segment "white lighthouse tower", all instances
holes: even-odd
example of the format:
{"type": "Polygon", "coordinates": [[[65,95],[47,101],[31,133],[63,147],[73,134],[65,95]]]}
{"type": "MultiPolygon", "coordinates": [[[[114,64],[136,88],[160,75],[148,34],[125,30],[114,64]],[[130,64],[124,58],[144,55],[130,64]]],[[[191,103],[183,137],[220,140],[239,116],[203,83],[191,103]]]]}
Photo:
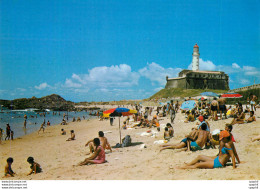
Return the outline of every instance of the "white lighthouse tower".
{"type": "Polygon", "coordinates": [[[192,70],[194,71],[198,71],[199,69],[199,55],[200,57],[199,50],[199,46],[196,44],[195,43],[193,50],[193,52],[192,57],[193,55],[192,62],[192,70]]]}

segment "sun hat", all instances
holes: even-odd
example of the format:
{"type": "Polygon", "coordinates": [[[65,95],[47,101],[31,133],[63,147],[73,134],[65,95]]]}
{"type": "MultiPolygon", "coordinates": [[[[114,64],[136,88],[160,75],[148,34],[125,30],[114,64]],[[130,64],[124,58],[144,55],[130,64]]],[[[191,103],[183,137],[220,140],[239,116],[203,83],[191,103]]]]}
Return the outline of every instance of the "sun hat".
{"type": "Polygon", "coordinates": [[[222,139],[230,136],[230,133],[228,131],[224,130],[222,131],[221,131],[219,136],[219,140],[223,140],[222,139]]]}

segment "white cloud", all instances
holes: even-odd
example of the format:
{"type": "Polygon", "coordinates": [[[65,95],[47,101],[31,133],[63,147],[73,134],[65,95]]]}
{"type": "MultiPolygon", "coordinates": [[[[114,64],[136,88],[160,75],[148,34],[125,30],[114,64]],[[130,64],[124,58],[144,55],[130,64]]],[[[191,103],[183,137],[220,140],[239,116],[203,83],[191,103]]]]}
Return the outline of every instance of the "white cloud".
{"type": "Polygon", "coordinates": [[[240,79],[240,83],[246,85],[250,83],[250,81],[246,79],[240,79]]]}
{"type": "Polygon", "coordinates": [[[241,68],[237,63],[232,63],[232,68],[238,69],[241,68]]]}
{"type": "Polygon", "coordinates": [[[110,67],[105,66],[101,67],[95,67],[89,70],[88,69],[88,73],[79,75],[75,74],[74,73],[70,79],[66,79],[65,86],[68,87],[77,87],[75,88],[84,87],[95,87],[93,88],[102,87],[111,87],[109,88],[118,87],[128,87],[139,84],[138,83],[138,82],[140,75],[137,73],[132,71],[130,66],[125,64],[120,64],[119,66],[117,65],[113,65],[110,67]]]}
{"type": "Polygon", "coordinates": [[[154,91],[157,92],[165,88],[163,87],[157,87],[159,88],[155,88],[154,91]]]}
{"type": "Polygon", "coordinates": [[[82,86],[81,84],[74,82],[70,79],[66,79],[65,84],[66,87],[73,88],[78,88],[82,86]]]}
{"type": "Polygon", "coordinates": [[[41,83],[39,86],[35,86],[36,89],[40,90],[44,89],[48,87],[50,87],[46,82],[45,83],[41,83]]]}
{"type": "MultiPolygon", "coordinates": [[[[199,70],[214,71],[218,68],[217,67],[212,61],[208,60],[204,61],[201,57],[199,60],[199,70]]],[[[192,70],[192,62],[188,67],[189,70],[192,70]]]]}
{"type": "Polygon", "coordinates": [[[165,85],[166,83],[166,76],[171,77],[177,77],[178,73],[183,69],[179,68],[165,68],[156,63],[152,62],[151,64],[147,63],[147,66],[139,70],[140,75],[149,79],[153,82],[157,82],[161,85],[165,85]]]}

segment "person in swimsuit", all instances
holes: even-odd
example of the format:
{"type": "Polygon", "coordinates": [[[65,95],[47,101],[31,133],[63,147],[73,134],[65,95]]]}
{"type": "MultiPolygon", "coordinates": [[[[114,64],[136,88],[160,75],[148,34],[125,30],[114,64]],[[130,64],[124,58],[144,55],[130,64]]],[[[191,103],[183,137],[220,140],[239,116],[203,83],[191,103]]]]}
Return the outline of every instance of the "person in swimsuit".
{"type": "Polygon", "coordinates": [[[211,103],[211,108],[212,114],[211,115],[213,116],[213,120],[216,121],[217,121],[218,117],[217,119],[217,112],[219,109],[219,104],[216,97],[214,97],[212,102],[211,103]]]}
{"type": "Polygon", "coordinates": [[[35,162],[33,157],[28,157],[27,162],[32,165],[30,166],[31,170],[27,175],[31,175],[33,172],[34,174],[42,172],[41,166],[37,163],[35,162]]]}
{"type": "MultiPolygon", "coordinates": [[[[224,167],[231,157],[232,159],[233,170],[235,167],[236,169],[235,157],[236,159],[235,155],[236,153],[234,149],[234,145],[232,145],[231,137],[229,132],[225,130],[220,132],[219,139],[221,142],[222,147],[220,148],[220,152],[218,156],[207,156],[201,155],[199,156],[189,163],[188,163],[183,166],[177,168],[184,169],[191,169],[202,168],[206,169],[219,168],[224,167]]],[[[238,164],[239,163],[241,163],[238,157],[237,155],[238,164]]]]}
{"type": "Polygon", "coordinates": [[[193,151],[202,150],[202,148],[209,139],[210,141],[210,134],[207,130],[206,132],[207,126],[204,122],[200,128],[199,130],[195,129],[193,129],[191,133],[178,144],[172,145],[167,144],[165,145],[161,145],[162,149],[159,150],[161,151],[167,149],[179,149],[184,148],[184,150],[193,151]]]}
{"type": "Polygon", "coordinates": [[[14,173],[15,174],[12,169],[11,166],[13,162],[13,158],[11,157],[10,156],[7,160],[7,165],[5,167],[5,173],[4,177],[14,177],[14,173]]]}
{"type": "Polygon", "coordinates": [[[105,152],[103,148],[100,144],[100,142],[99,138],[94,138],[93,143],[94,141],[95,150],[93,154],[88,158],[87,158],[83,161],[78,164],[78,166],[80,166],[90,164],[98,164],[105,163],[106,159],[105,161],[105,152]]]}
{"type": "Polygon", "coordinates": [[[225,119],[227,119],[226,112],[227,114],[226,105],[226,99],[221,97],[220,95],[220,98],[218,99],[220,114],[220,118],[222,121],[222,116],[223,112],[224,114],[225,119]]]}
{"type": "Polygon", "coordinates": [[[256,121],[256,119],[254,115],[254,111],[250,111],[250,117],[245,121],[248,123],[252,123],[250,122],[256,121]]]}
{"type": "Polygon", "coordinates": [[[232,125],[237,124],[243,124],[244,123],[245,115],[241,107],[238,108],[238,113],[236,117],[238,118],[234,118],[230,124],[232,125]]]}
{"type": "MultiPolygon", "coordinates": [[[[99,131],[98,133],[100,142],[102,147],[105,151],[105,149],[111,150],[110,151],[112,154],[112,150],[110,145],[106,137],[104,137],[104,135],[103,131],[99,131]]],[[[89,140],[85,145],[85,146],[89,146],[90,153],[94,153],[95,151],[95,149],[94,140],[89,140]]]]}

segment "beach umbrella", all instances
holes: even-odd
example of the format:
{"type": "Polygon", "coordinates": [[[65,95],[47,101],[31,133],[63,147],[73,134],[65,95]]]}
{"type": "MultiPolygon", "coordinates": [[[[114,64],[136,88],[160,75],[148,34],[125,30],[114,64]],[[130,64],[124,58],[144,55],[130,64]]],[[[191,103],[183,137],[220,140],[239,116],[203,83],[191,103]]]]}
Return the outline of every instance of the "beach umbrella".
{"type": "Polygon", "coordinates": [[[202,96],[206,96],[213,97],[218,97],[219,95],[213,92],[204,92],[199,94],[202,96]]]}
{"type": "Polygon", "coordinates": [[[114,108],[103,112],[103,116],[106,115],[104,116],[119,117],[119,128],[120,140],[120,144],[122,143],[121,140],[121,136],[120,121],[120,117],[122,116],[126,116],[131,115],[137,113],[137,111],[136,110],[132,110],[127,108],[114,108]]]}
{"type": "Polygon", "coordinates": [[[221,97],[226,98],[242,98],[243,96],[237,93],[224,93],[226,94],[222,94],[221,97]]]}
{"type": "Polygon", "coordinates": [[[194,100],[190,100],[188,101],[184,101],[181,106],[180,109],[185,110],[190,110],[196,107],[196,102],[194,100]]]}

